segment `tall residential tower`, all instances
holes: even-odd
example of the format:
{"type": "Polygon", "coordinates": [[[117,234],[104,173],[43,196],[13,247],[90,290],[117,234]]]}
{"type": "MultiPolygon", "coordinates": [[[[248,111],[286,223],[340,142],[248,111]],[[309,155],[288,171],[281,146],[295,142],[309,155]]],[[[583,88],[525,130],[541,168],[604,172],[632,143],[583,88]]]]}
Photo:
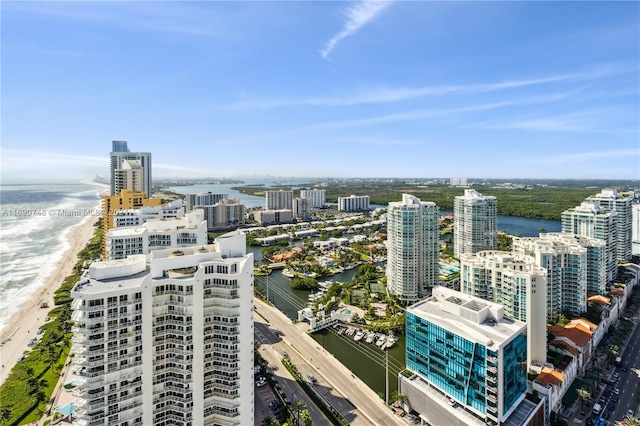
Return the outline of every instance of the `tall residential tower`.
{"type": "Polygon", "coordinates": [[[133,152],[129,151],[126,141],[113,141],[110,156],[110,179],[111,191],[110,195],[117,195],[124,189],[145,192],[147,198],[152,196],[152,177],[151,152],[133,152]]]}
{"type": "Polygon", "coordinates": [[[494,250],[496,247],[497,233],[496,223],[497,215],[497,202],[495,197],[491,196],[484,196],[475,190],[466,189],[463,196],[456,196],[454,202],[454,255],[459,258],[464,254],[472,254],[484,250],[494,250]]]}
{"type": "Polygon", "coordinates": [[[438,207],[432,202],[423,202],[415,196],[403,193],[401,202],[389,202],[387,216],[387,285],[390,292],[397,295],[407,304],[413,303],[422,298],[430,295],[431,289],[439,284],[439,238],[438,207]]]}
{"type": "Polygon", "coordinates": [[[617,258],[621,260],[630,260],[632,255],[632,211],[633,193],[619,193],[614,189],[605,189],[594,196],[588,197],[585,201],[597,201],[603,209],[617,212],[617,237],[616,241],[617,253],[617,258]]]}
{"type": "Polygon", "coordinates": [[[101,425],[250,425],[254,423],[253,337],[253,254],[246,253],[245,234],[237,231],[217,237],[214,245],[152,251],[149,264],[144,255],[134,255],[124,259],[92,263],[89,270],[72,290],[76,378],[74,419],[80,424],[101,425]]]}
{"type": "Polygon", "coordinates": [[[562,225],[562,232],[571,234],[584,236],[601,240],[605,242],[605,260],[607,276],[607,282],[610,283],[616,278],[617,274],[617,215],[616,211],[609,210],[601,207],[599,201],[584,201],[581,205],[563,212],[561,217],[562,225]]]}

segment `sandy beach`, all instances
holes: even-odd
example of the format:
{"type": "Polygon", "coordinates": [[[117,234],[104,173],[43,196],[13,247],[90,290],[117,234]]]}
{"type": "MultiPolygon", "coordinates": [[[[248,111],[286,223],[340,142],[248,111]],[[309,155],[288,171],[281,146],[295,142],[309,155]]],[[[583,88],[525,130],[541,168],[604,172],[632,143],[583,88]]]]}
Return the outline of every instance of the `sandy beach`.
{"type": "Polygon", "coordinates": [[[48,312],[55,307],[53,301],[55,292],[67,276],[71,274],[76,263],[78,251],[82,250],[93,235],[94,225],[99,218],[93,216],[71,229],[67,237],[70,247],[64,254],[51,276],[47,279],[42,287],[22,306],[21,310],[12,317],[9,323],[2,331],[0,335],[0,341],[5,341],[0,350],[0,384],[2,384],[16,363],[19,356],[29,350],[28,343],[32,337],[37,336],[36,331],[43,324],[48,312]],[[45,301],[49,303],[49,308],[40,308],[41,301],[45,301]]]}

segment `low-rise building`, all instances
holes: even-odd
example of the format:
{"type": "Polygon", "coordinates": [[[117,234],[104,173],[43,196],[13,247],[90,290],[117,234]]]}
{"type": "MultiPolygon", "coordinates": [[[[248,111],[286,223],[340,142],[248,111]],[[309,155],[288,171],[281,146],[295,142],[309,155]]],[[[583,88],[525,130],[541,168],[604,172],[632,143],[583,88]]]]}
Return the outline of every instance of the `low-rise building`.
{"type": "Polygon", "coordinates": [[[264,225],[273,224],[289,223],[293,221],[293,215],[291,209],[283,209],[279,210],[259,210],[254,212],[253,215],[255,221],[262,226],[264,225]]]}
{"type": "Polygon", "coordinates": [[[369,211],[370,205],[369,196],[360,196],[352,195],[349,197],[338,197],[338,210],[346,212],[365,211],[369,211]]]}

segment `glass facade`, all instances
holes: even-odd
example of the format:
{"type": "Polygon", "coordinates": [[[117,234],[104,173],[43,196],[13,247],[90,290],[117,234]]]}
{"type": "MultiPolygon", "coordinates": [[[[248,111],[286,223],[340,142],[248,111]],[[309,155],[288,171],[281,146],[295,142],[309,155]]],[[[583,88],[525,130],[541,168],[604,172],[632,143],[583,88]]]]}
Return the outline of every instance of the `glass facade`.
{"type": "Polygon", "coordinates": [[[486,358],[487,352],[484,346],[467,340],[428,321],[408,312],[406,317],[407,331],[406,362],[409,369],[420,374],[430,382],[455,399],[483,413],[487,413],[486,382],[486,358]]]}
{"type": "Polygon", "coordinates": [[[484,345],[467,340],[458,335],[412,313],[407,311],[406,320],[406,362],[409,369],[421,375],[436,387],[465,405],[471,407],[479,412],[497,419],[514,405],[527,388],[527,340],[524,333],[516,336],[512,341],[505,345],[502,351],[502,364],[499,351],[489,351],[484,345]],[[499,394],[498,389],[502,389],[502,411],[499,413],[499,394]],[[502,369],[502,379],[499,378],[502,369]]]}
{"type": "Polygon", "coordinates": [[[503,353],[503,375],[504,379],[503,392],[504,412],[506,412],[516,403],[518,399],[527,389],[527,340],[525,334],[519,334],[512,341],[505,345],[503,353]]]}

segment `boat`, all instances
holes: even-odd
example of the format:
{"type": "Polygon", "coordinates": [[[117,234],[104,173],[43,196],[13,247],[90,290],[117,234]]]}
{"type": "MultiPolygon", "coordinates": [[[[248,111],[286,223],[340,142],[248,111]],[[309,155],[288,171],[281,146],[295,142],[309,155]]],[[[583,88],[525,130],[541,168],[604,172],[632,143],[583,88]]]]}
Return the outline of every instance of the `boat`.
{"type": "Polygon", "coordinates": [[[341,336],[345,332],[346,328],[340,328],[338,332],[337,331],[337,335],[341,336]]]}
{"type": "Polygon", "coordinates": [[[283,269],[282,272],[283,275],[290,278],[294,278],[295,276],[295,274],[289,269],[283,269]]]}
{"type": "Polygon", "coordinates": [[[392,347],[397,342],[397,338],[396,338],[392,336],[387,336],[386,341],[381,347],[382,350],[385,350],[392,347]]]}
{"type": "Polygon", "coordinates": [[[382,335],[381,338],[380,336],[376,342],[376,345],[380,347],[384,344],[386,340],[386,336],[382,335]]]}
{"type": "Polygon", "coordinates": [[[355,335],[354,338],[355,341],[357,341],[361,340],[364,336],[364,332],[362,330],[358,330],[355,335]]]}
{"type": "Polygon", "coordinates": [[[375,337],[376,337],[375,333],[371,332],[367,335],[367,336],[365,340],[366,343],[373,343],[375,337]]]}

